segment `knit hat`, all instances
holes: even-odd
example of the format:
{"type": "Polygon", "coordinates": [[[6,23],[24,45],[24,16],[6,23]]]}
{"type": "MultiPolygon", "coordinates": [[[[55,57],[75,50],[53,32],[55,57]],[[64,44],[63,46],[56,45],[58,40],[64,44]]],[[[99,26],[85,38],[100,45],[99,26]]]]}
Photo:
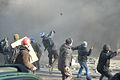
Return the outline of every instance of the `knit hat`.
{"type": "Polygon", "coordinates": [[[18,34],[14,34],[14,40],[19,40],[19,35],[18,34]]]}
{"type": "Polygon", "coordinates": [[[71,44],[73,42],[72,38],[68,38],[67,40],[66,38],[66,44],[71,44]]]}

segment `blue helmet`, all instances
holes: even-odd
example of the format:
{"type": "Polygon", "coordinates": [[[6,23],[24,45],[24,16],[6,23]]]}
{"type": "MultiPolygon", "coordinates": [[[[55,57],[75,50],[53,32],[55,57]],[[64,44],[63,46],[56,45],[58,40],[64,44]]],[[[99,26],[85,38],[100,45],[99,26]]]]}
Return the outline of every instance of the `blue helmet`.
{"type": "Polygon", "coordinates": [[[41,39],[44,35],[45,37],[45,32],[41,32],[43,33],[40,33],[40,37],[41,39]]]}
{"type": "Polygon", "coordinates": [[[31,36],[30,39],[32,41],[35,39],[31,36]]]}

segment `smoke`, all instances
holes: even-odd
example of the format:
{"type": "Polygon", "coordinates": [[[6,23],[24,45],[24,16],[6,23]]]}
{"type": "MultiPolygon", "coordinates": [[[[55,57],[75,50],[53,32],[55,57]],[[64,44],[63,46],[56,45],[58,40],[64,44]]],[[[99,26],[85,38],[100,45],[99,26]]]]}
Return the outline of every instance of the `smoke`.
{"type": "Polygon", "coordinates": [[[27,36],[32,36],[36,38],[36,40],[42,44],[39,35],[40,32],[44,32],[49,33],[51,29],[56,31],[56,36],[55,34],[54,40],[58,48],[63,44],[66,38],[71,37],[73,38],[74,42],[73,46],[77,46],[78,45],[84,40],[85,40],[89,43],[89,47],[93,45],[94,46],[94,50],[93,55],[98,56],[101,50],[104,43],[108,43],[112,46],[113,50],[120,47],[119,45],[120,41],[120,31],[119,33],[120,27],[120,4],[119,6],[120,0],[0,0],[0,10],[0,33],[1,35],[6,37],[7,36],[12,42],[13,38],[13,34],[16,33],[20,34],[20,37],[27,36]]]}

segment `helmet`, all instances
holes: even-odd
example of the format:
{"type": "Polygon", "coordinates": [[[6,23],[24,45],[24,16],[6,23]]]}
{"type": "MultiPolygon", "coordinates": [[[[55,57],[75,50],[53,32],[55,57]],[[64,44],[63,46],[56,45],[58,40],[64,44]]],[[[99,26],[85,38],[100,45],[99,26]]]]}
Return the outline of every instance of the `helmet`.
{"type": "Polygon", "coordinates": [[[108,51],[111,49],[110,45],[106,44],[104,44],[103,49],[103,50],[108,51]]]}
{"type": "Polygon", "coordinates": [[[44,37],[45,36],[45,32],[41,32],[43,33],[40,33],[40,38],[44,37]]]}
{"type": "Polygon", "coordinates": [[[32,41],[35,39],[31,36],[30,39],[32,41]]]}
{"type": "Polygon", "coordinates": [[[23,42],[23,45],[27,45],[31,43],[30,39],[26,37],[27,38],[24,38],[22,42],[23,42]]]}
{"type": "Polygon", "coordinates": [[[19,35],[18,34],[14,34],[14,40],[18,40],[19,39],[19,35]]]}
{"type": "Polygon", "coordinates": [[[87,47],[87,42],[85,41],[84,41],[80,44],[82,45],[80,46],[87,47]]]}

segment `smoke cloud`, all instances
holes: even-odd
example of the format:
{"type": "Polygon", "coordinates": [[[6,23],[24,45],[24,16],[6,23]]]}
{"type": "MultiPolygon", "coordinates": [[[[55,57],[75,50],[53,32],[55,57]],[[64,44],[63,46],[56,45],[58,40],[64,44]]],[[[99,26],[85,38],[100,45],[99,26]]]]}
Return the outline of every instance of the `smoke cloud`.
{"type": "Polygon", "coordinates": [[[110,44],[114,51],[116,48],[120,48],[119,44],[120,42],[120,4],[119,6],[120,0],[0,0],[0,31],[1,37],[5,37],[7,36],[12,42],[13,38],[13,34],[16,33],[20,34],[20,37],[27,36],[32,36],[36,38],[36,40],[42,44],[39,35],[40,31],[41,32],[49,33],[51,29],[56,31],[56,36],[55,34],[54,40],[58,48],[63,44],[65,39],[69,37],[73,38],[74,42],[74,46],[78,45],[84,40],[88,41],[89,47],[93,45],[94,46],[94,50],[93,55],[98,56],[102,47],[104,43],[106,43],[110,44]]]}

